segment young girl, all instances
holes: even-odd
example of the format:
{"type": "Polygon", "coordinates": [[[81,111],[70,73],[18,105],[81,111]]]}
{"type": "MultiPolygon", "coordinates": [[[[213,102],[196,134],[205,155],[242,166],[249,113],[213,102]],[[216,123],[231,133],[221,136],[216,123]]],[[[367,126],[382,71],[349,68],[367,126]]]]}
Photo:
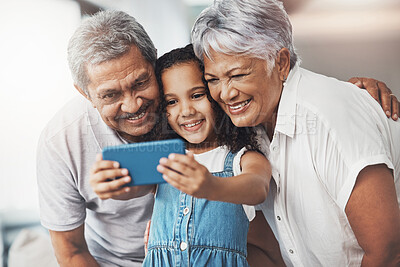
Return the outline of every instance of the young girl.
{"type": "MultiPolygon", "coordinates": [[[[149,237],[148,252],[142,266],[248,266],[246,259],[247,251],[246,246],[249,221],[254,217],[254,209],[240,204],[257,205],[265,200],[271,175],[270,165],[265,157],[256,150],[255,133],[250,129],[235,127],[222,110],[211,98],[203,78],[203,68],[201,62],[195,57],[191,44],[183,48],[175,49],[159,58],[156,65],[156,74],[164,99],[163,105],[169,125],[176,133],[187,141],[186,147],[188,151],[186,155],[172,154],[168,158],[162,158],[157,169],[168,183],[160,184],[157,189],[149,237]]],[[[94,174],[106,176],[104,169],[95,169],[94,174]]]]}

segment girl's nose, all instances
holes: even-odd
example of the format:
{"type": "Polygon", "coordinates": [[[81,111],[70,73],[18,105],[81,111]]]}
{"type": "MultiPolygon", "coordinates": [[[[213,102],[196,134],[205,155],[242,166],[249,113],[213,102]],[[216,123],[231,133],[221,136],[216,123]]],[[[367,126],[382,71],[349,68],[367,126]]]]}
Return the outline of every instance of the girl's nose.
{"type": "Polygon", "coordinates": [[[196,110],[191,104],[187,103],[183,103],[182,105],[181,112],[181,116],[188,117],[194,115],[196,112],[196,110]]]}

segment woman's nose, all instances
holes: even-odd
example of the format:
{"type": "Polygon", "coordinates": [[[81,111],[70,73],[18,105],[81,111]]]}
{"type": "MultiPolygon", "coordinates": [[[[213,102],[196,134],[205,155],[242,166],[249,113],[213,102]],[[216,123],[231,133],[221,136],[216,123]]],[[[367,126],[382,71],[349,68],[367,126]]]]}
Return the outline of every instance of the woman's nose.
{"type": "Polygon", "coordinates": [[[232,101],[238,94],[238,90],[232,85],[230,81],[222,82],[221,81],[220,88],[220,98],[223,102],[228,103],[232,101]]]}

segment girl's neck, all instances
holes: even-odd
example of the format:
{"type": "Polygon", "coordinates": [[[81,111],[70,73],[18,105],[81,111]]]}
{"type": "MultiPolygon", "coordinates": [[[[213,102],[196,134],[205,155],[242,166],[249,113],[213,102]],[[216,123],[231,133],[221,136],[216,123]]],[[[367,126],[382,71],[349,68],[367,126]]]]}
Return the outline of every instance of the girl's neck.
{"type": "Polygon", "coordinates": [[[186,146],[187,150],[188,150],[195,154],[200,154],[209,151],[218,147],[218,145],[217,141],[212,142],[206,141],[199,144],[197,144],[187,143],[186,146]]]}

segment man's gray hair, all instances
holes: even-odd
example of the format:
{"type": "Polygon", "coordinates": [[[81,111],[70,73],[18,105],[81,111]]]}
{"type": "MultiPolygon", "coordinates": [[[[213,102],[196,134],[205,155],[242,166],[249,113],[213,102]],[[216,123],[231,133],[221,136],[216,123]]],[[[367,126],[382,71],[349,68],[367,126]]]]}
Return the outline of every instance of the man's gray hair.
{"type": "Polygon", "coordinates": [[[74,83],[84,90],[88,95],[87,87],[90,82],[87,71],[87,64],[96,65],[111,60],[119,58],[130,51],[133,44],[139,49],[146,60],[154,66],[157,58],[157,52],[152,41],[142,26],[133,17],[122,11],[101,11],[83,21],[70,39],[68,47],[68,61],[74,83]]]}
{"type": "Polygon", "coordinates": [[[273,68],[277,54],[282,48],[286,47],[290,52],[290,67],[292,68],[297,61],[297,55],[294,49],[292,37],[292,27],[287,14],[281,2],[274,0],[215,0],[214,4],[204,10],[199,16],[195,22],[191,32],[194,49],[196,56],[203,60],[204,56],[211,59],[211,50],[221,53],[231,55],[244,55],[261,59],[266,60],[269,72],[273,68]]]}

